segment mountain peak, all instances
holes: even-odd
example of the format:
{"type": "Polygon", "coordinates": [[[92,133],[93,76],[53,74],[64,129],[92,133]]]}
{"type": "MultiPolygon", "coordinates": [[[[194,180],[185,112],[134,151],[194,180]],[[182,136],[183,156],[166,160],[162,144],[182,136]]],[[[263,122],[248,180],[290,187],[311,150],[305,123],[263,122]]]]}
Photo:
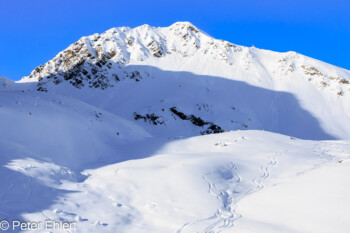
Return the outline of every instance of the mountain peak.
{"type": "Polygon", "coordinates": [[[153,76],[148,72],[141,71],[135,66],[154,67],[165,70],[193,72],[197,74],[214,76],[242,81],[266,88],[275,88],[279,79],[292,80],[297,80],[301,78],[314,86],[321,91],[329,90],[341,98],[349,92],[349,78],[350,72],[304,56],[294,52],[280,53],[236,45],[226,41],[213,38],[202,32],[190,22],[177,22],[168,27],[153,27],[146,24],[135,28],[121,27],[112,28],[100,34],[96,33],[90,36],[83,37],[46,63],[35,68],[29,76],[23,78],[21,82],[32,81],[37,82],[37,90],[46,91],[50,86],[65,83],[79,89],[86,87],[102,89],[112,87],[122,80],[131,78],[137,82],[145,77],[153,76]]]}
{"type": "Polygon", "coordinates": [[[170,26],[168,27],[172,29],[173,28],[184,28],[189,29],[195,32],[199,32],[200,30],[195,26],[191,23],[187,21],[182,21],[184,22],[177,22],[173,24],[170,26]]]}

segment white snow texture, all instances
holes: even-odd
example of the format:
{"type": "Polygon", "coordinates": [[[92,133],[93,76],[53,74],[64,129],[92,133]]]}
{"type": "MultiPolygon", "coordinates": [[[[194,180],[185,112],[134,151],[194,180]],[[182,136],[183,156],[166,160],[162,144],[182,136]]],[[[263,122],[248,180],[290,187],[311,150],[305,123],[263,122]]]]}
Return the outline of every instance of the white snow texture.
{"type": "MultiPolygon", "coordinates": [[[[131,29],[127,27],[113,28],[101,34],[83,37],[45,64],[37,67],[29,76],[15,82],[0,77],[0,219],[43,222],[48,219],[76,223],[78,227],[71,232],[116,232],[121,233],[158,232],[162,233],[219,232],[326,232],[349,233],[350,188],[350,71],[292,52],[280,53],[237,45],[211,37],[188,22],[178,22],[168,27],[158,28],[145,25],[131,29]]],[[[38,230],[22,230],[26,232],[47,232],[43,227],[38,230]]],[[[54,232],[68,232],[57,228],[54,232]]]]}

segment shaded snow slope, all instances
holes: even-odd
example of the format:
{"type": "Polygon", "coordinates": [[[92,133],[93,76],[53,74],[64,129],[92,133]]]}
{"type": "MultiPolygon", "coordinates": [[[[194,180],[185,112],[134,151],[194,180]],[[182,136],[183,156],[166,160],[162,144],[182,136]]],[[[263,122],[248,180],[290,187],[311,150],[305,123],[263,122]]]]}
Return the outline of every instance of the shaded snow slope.
{"type": "Polygon", "coordinates": [[[0,122],[0,140],[22,146],[29,152],[34,154],[41,159],[52,161],[52,159],[59,164],[64,166],[85,167],[89,163],[96,160],[100,156],[106,157],[110,156],[117,157],[116,148],[128,142],[140,140],[151,136],[141,128],[122,118],[104,111],[88,104],[66,96],[59,96],[38,92],[5,91],[7,92],[0,92],[0,122]]]}

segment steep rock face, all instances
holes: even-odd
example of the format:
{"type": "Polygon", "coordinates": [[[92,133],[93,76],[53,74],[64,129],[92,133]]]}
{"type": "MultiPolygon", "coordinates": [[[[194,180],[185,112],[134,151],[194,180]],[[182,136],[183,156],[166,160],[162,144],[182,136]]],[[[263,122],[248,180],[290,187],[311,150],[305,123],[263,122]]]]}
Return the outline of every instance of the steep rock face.
{"type": "Polygon", "coordinates": [[[212,38],[188,22],[179,22],[168,27],[158,28],[145,25],[131,29],[127,27],[112,28],[104,33],[83,37],[45,64],[38,67],[27,77],[17,83],[33,83],[35,90],[68,95],[133,121],[157,135],[192,135],[241,129],[262,129],[309,139],[350,138],[350,88],[350,72],[294,52],[279,53],[255,48],[236,45],[229,42],[212,38]],[[187,116],[185,120],[174,113],[171,108],[175,108],[187,116]],[[190,119],[200,119],[208,124],[198,126],[190,119]]]}

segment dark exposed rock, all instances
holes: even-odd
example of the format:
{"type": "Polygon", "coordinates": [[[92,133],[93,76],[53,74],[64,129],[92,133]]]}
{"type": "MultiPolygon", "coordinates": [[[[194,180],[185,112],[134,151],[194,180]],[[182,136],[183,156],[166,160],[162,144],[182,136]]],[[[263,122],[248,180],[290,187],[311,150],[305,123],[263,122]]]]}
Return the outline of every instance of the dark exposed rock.
{"type": "Polygon", "coordinates": [[[46,88],[42,86],[38,86],[37,91],[46,92],[47,92],[47,89],[46,88]]]}
{"type": "Polygon", "coordinates": [[[171,109],[170,107],[170,111],[174,113],[176,115],[181,119],[184,120],[188,120],[188,117],[183,113],[179,111],[178,111],[176,107],[172,107],[171,109]]]}
{"type": "Polygon", "coordinates": [[[126,40],[126,41],[129,46],[133,46],[134,42],[135,39],[132,37],[128,37],[126,40]]]}
{"type": "Polygon", "coordinates": [[[38,86],[38,90],[43,91],[44,87],[49,80],[53,80],[52,81],[55,85],[60,84],[64,80],[68,81],[73,86],[79,89],[85,86],[86,82],[89,85],[87,86],[95,88],[104,89],[114,86],[110,82],[110,78],[108,77],[114,78],[115,82],[120,80],[117,74],[108,74],[107,69],[103,67],[108,61],[109,56],[113,55],[113,53],[108,55],[103,56],[99,61],[95,63],[88,61],[83,60],[72,67],[65,72],[61,71],[47,75],[45,80],[40,79],[37,85],[38,86]]]}
{"type": "Polygon", "coordinates": [[[344,84],[349,84],[349,81],[345,79],[341,79],[339,82],[339,83],[344,84]]]}
{"type": "Polygon", "coordinates": [[[320,71],[313,67],[308,67],[304,65],[300,66],[304,69],[304,73],[308,75],[315,76],[313,75],[322,76],[326,76],[320,72],[320,71]]]}
{"type": "Polygon", "coordinates": [[[141,80],[142,78],[142,77],[139,71],[134,71],[129,74],[131,75],[128,75],[130,79],[133,79],[137,82],[141,80]]]}
{"type": "Polygon", "coordinates": [[[154,125],[158,125],[158,124],[160,125],[164,124],[164,121],[160,120],[161,117],[156,115],[153,113],[151,114],[141,115],[135,112],[134,113],[134,119],[137,120],[143,119],[144,121],[145,122],[146,122],[150,123],[154,125]]]}
{"type": "Polygon", "coordinates": [[[197,126],[202,127],[206,125],[210,125],[209,126],[206,130],[202,131],[201,132],[202,135],[206,134],[221,133],[225,131],[221,128],[221,127],[210,122],[205,121],[199,117],[197,117],[193,115],[187,115],[180,111],[175,107],[172,107],[171,109],[170,107],[170,111],[181,119],[190,121],[191,123],[197,126]]]}
{"type": "Polygon", "coordinates": [[[164,48],[163,48],[161,44],[160,44],[155,41],[151,41],[153,42],[150,42],[147,46],[153,54],[151,54],[155,57],[158,57],[159,58],[163,56],[166,52],[164,48]]]}
{"type": "Polygon", "coordinates": [[[189,30],[190,30],[196,33],[197,33],[200,31],[198,30],[194,27],[190,25],[188,26],[189,30]]]}
{"type": "Polygon", "coordinates": [[[201,132],[202,135],[209,134],[215,134],[225,132],[220,126],[214,124],[210,126],[206,129],[208,130],[202,131],[201,132]]]}

